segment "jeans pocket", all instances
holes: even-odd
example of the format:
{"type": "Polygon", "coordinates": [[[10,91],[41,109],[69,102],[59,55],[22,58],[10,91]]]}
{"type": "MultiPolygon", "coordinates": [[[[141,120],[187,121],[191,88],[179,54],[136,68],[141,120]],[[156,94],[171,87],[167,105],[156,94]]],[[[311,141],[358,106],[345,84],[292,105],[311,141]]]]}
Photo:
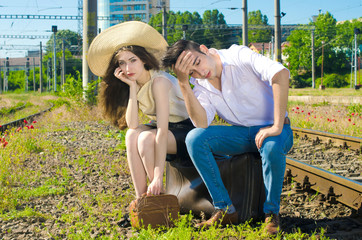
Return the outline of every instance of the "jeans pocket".
{"type": "Polygon", "coordinates": [[[285,134],[286,136],[283,149],[285,154],[287,154],[292,147],[293,145],[293,132],[290,126],[289,125],[286,129],[286,133],[285,134]]]}

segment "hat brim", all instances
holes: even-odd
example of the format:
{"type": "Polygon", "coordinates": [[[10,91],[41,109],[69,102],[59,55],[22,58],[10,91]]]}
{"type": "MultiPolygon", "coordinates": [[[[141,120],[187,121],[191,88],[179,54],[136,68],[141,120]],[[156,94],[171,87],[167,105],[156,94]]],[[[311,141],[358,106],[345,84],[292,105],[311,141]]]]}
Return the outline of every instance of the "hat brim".
{"type": "Polygon", "coordinates": [[[149,52],[153,54],[158,59],[160,59],[167,49],[168,44],[160,33],[155,29],[146,23],[138,21],[127,21],[129,22],[124,22],[106,29],[94,38],[88,50],[87,60],[90,70],[96,75],[102,77],[105,75],[113,54],[117,50],[123,46],[135,45],[144,47],[149,52]]]}

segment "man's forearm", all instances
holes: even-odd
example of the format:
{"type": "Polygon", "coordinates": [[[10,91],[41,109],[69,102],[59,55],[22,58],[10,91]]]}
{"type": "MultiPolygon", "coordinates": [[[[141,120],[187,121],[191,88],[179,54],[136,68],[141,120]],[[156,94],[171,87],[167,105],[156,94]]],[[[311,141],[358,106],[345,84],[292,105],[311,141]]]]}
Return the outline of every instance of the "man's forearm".
{"type": "Polygon", "coordinates": [[[288,70],[285,69],[276,74],[273,79],[273,86],[272,84],[274,99],[274,126],[278,127],[278,129],[282,130],[284,122],[285,114],[287,110],[288,97],[289,83],[289,75],[288,70]]]}
{"type": "Polygon", "coordinates": [[[206,112],[204,108],[203,108],[194,94],[191,87],[188,82],[180,82],[179,80],[179,83],[184,99],[187,111],[189,115],[196,127],[203,128],[207,128],[208,124],[206,112]]]}

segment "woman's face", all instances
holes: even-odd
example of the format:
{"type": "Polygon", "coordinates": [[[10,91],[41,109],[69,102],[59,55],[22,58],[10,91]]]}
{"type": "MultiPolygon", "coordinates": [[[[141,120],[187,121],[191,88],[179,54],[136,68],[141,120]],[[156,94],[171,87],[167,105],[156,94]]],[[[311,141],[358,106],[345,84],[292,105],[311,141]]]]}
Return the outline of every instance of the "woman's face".
{"type": "Polygon", "coordinates": [[[139,57],[138,57],[133,53],[129,51],[123,51],[118,54],[118,65],[121,70],[126,77],[131,80],[135,80],[139,79],[139,77],[143,75],[145,71],[144,64],[139,57]]]}

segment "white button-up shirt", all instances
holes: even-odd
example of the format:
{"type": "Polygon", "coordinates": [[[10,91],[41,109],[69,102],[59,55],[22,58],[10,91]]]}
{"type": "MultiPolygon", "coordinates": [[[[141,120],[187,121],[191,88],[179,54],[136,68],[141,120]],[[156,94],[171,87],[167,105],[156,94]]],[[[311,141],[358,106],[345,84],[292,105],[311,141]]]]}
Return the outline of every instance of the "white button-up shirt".
{"type": "Polygon", "coordinates": [[[251,126],[273,124],[274,120],[274,105],[273,94],[271,85],[273,76],[280,71],[285,68],[281,63],[274,61],[255,52],[244,46],[233,45],[228,49],[216,50],[220,57],[223,67],[221,77],[221,92],[215,88],[205,79],[199,79],[191,78],[190,81],[194,86],[193,91],[200,103],[204,108],[206,112],[208,121],[208,125],[210,125],[216,113],[227,122],[233,125],[246,126],[251,126]]]}

